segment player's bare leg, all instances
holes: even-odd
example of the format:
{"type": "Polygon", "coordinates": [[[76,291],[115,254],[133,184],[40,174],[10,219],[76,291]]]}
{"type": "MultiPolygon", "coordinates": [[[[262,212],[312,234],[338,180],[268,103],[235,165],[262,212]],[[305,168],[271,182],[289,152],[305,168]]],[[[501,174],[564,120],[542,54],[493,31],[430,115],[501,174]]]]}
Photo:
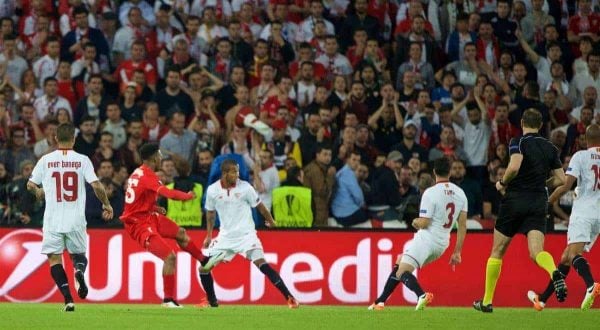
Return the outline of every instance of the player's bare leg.
{"type": "Polygon", "coordinates": [[[253,262],[259,269],[270,281],[282,294],[287,301],[289,308],[298,308],[299,304],[298,302],[289,291],[285,284],[278,273],[267,263],[265,259],[261,258],[253,261],[253,262]]]}
{"type": "MultiPolygon", "coordinates": [[[[187,234],[184,228],[179,228],[179,229],[175,238],[180,248],[190,254],[203,265],[208,262],[209,258],[202,253],[201,249],[187,234]]],[[[214,280],[210,271],[203,271],[201,266],[199,270],[200,279],[204,290],[207,296],[207,300],[206,305],[212,307],[218,307],[218,303],[214,289],[214,280]]]]}
{"type": "Polygon", "coordinates": [[[547,271],[553,282],[557,299],[560,302],[565,301],[567,294],[567,289],[563,274],[556,268],[553,258],[548,252],[543,250],[544,242],[544,234],[540,231],[536,230],[532,230],[527,233],[527,238],[530,257],[539,267],[547,271]]]}
{"type": "Polygon", "coordinates": [[[64,311],[67,312],[71,312],[75,310],[75,306],[73,300],[69,287],[68,280],[62,264],[62,254],[48,254],[47,256],[49,261],[51,274],[59,290],[63,296],[65,304],[64,311]]]}
{"type": "Polygon", "coordinates": [[[85,254],[71,254],[71,258],[75,269],[74,276],[75,280],[74,281],[74,285],[79,297],[82,299],[86,299],[88,292],[88,288],[85,282],[84,274],[86,270],[88,262],[87,258],[86,258],[85,254]]]}
{"type": "Polygon", "coordinates": [[[511,237],[506,236],[497,230],[494,230],[493,245],[491,253],[486,265],[486,270],[485,293],[483,299],[474,302],[473,307],[477,310],[486,313],[494,312],[493,311],[492,303],[497,281],[500,275],[502,264],[502,259],[512,239],[511,237]]]}

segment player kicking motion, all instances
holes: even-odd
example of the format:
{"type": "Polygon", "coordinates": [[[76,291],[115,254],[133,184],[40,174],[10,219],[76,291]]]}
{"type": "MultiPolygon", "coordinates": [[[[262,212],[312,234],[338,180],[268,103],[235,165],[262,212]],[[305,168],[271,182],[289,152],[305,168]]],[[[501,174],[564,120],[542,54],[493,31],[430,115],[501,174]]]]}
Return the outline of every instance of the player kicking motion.
{"type": "Polygon", "coordinates": [[[383,310],[385,302],[400,282],[416,294],[418,298],[416,310],[422,310],[433,301],[433,294],[424,292],[418,282],[417,278],[412,274],[415,269],[420,268],[438,259],[449,246],[450,233],[456,220],[458,221],[458,230],[457,241],[450,262],[453,267],[461,262],[461,252],[466,232],[466,225],[468,202],[464,192],[461,188],[448,181],[451,163],[446,157],[434,161],[434,173],[436,177],[436,184],[425,191],[422,197],[420,208],[420,217],[413,220],[412,225],[418,230],[395,265],[385,285],[382,293],[368,309],[373,310],[383,310]]]}
{"type": "Polygon", "coordinates": [[[265,224],[269,227],[276,225],[268,209],[263,204],[254,188],[247,182],[239,179],[239,166],[234,159],[226,159],[221,164],[221,179],[208,187],[206,194],[206,201],[205,205],[207,222],[207,233],[204,243],[204,247],[209,249],[209,261],[201,268],[201,272],[208,272],[221,261],[230,261],[236,254],[240,254],[255,264],[260,270],[284,296],[290,308],[299,308],[299,303],[291,294],[277,272],[266,262],[261,241],[257,237],[251,209],[256,207],[265,220],[265,224]],[[219,214],[220,224],[219,235],[213,241],[212,234],[216,215],[215,211],[219,214]]]}
{"type": "Polygon", "coordinates": [[[61,124],[57,129],[56,138],[58,149],[42,157],[37,163],[33,170],[27,185],[28,190],[34,193],[38,199],[45,199],[45,208],[43,222],[42,254],[46,254],[49,261],[51,274],[65,301],[64,311],[71,312],[76,309],[70,291],[67,276],[62,264],[62,255],[65,249],[69,252],[75,269],[75,287],[80,298],[85,299],[88,293],[88,289],[84,279],[84,275],[88,262],[86,257],[87,243],[85,209],[86,199],[85,181],[91,184],[95,194],[103,204],[103,219],[110,220],[113,216],[113,210],[108,200],[105,190],[94,172],[94,168],[89,158],[72,150],[75,140],[75,127],[70,124],[61,124]]]}
{"type": "Polygon", "coordinates": [[[557,297],[561,302],[566,298],[567,290],[563,275],[557,270],[552,257],[544,248],[544,237],[546,230],[546,216],[548,201],[547,186],[558,186],[565,183],[565,177],[556,147],[549,141],[538,134],[539,130],[542,126],[542,116],[540,112],[534,109],[528,109],[523,113],[521,121],[524,135],[517,139],[512,139],[509,146],[510,160],[504,176],[496,185],[497,190],[504,195],[500,204],[499,213],[495,226],[492,251],[486,265],[485,291],[483,299],[474,302],[473,306],[476,310],[486,313],[493,312],[492,302],[502,264],[502,259],[513,237],[518,233],[524,233],[527,237],[529,256],[537,265],[548,273],[556,290],[557,297]],[[552,177],[547,181],[548,173],[552,173],[552,177]]]}
{"type": "MultiPolygon", "coordinates": [[[[193,198],[194,194],[169,189],[162,185],[158,177],[154,172],[158,167],[161,161],[161,154],[157,144],[145,144],[139,149],[143,164],[133,172],[127,182],[124,210],[121,219],[129,236],[147,250],[164,261],[162,273],[164,293],[162,307],[177,308],[181,307],[174,298],[176,255],[172,248],[167,245],[164,238],[175,239],[181,249],[189,253],[196,259],[202,263],[209,259],[202,254],[199,246],[191,240],[184,230],[164,215],[166,213],[164,209],[156,205],[157,195],[176,200],[188,200],[193,198]]],[[[215,296],[212,276],[209,272],[200,274],[201,281],[210,305],[216,307],[217,301],[215,296]]]]}
{"type": "MultiPolygon", "coordinates": [[[[584,310],[591,308],[595,299],[600,293],[600,284],[594,282],[588,262],[582,255],[584,251],[589,252],[600,231],[600,126],[594,124],[589,126],[586,131],[586,138],[589,148],[575,153],[571,159],[566,174],[566,184],[557,188],[549,198],[549,203],[552,204],[568,191],[577,183],[577,196],[574,201],[569,223],[567,236],[568,244],[562,256],[558,270],[566,277],[572,265],[584,281],[587,289],[584,299],[580,308],[584,310]]],[[[528,297],[536,310],[541,311],[545,306],[546,301],[554,291],[554,286],[551,281],[545,291],[539,296],[533,291],[528,291],[528,297]]]]}

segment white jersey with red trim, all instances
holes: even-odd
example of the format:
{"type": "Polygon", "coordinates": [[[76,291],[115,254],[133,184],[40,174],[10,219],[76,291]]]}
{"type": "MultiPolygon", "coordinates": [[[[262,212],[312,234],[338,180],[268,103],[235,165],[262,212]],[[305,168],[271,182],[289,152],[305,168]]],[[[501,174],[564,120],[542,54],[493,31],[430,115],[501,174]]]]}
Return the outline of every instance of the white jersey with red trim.
{"type": "Polygon", "coordinates": [[[60,149],[43,156],[37,163],[32,172],[30,180],[37,185],[41,185],[45,194],[45,209],[43,223],[43,230],[52,232],[65,233],[80,230],[86,227],[85,209],[86,201],[86,195],[85,182],[90,183],[98,181],[92,163],[88,157],[69,149],[60,149]]]}
{"type": "Polygon", "coordinates": [[[439,182],[427,189],[423,194],[420,207],[420,217],[431,219],[431,223],[427,228],[419,230],[415,235],[424,235],[431,240],[440,245],[448,246],[450,238],[450,233],[461,212],[468,212],[468,201],[463,190],[452,182],[439,182]]]}
{"type": "Polygon", "coordinates": [[[251,233],[256,233],[255,225],[252,215],[252,209],[260,204],[261,200],[254,188],[248,182],[238,179],[234,187],[224,189],[220,180],[210,185],[207,190],[206,195],[205,209],[208,211],[216,211],[219,217],[220,224],[219,233],[219,238],[239,238],[251,233]]]}

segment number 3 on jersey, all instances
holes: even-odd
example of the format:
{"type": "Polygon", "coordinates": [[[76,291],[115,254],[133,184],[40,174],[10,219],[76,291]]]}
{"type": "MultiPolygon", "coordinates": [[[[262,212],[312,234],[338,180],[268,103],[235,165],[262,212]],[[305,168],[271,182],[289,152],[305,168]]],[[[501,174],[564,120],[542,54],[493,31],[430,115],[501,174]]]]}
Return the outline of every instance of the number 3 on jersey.
{"type": "Polygon", "coordinates": [[[447,221],[446,222],[443,226],[443,228],[447,228],[446,229],[451,227],[453,222],[455,210],[455,204],[453,203],[448,203],[446,206],[447,217],[447,221]]]}
{"type": "Polygon", "coordinates": [[[62,178],[60,172],[53,172],[51,176],[55,179],[56,187],[56,196],[57,202],[72,202],[77,200],[78,196],[78,176],[77,172],[70,171],[62,173],[62,178]]]}
{"type": "Polygon", "coordinates": [[[134,188],[138,186],[139,180],[140,179],[134,178],[129,178],[128,181],[127,189],[126,190],[125,201],[128,205],[134,202],[136,195],[135,197],[135,192],[134,188]]]}

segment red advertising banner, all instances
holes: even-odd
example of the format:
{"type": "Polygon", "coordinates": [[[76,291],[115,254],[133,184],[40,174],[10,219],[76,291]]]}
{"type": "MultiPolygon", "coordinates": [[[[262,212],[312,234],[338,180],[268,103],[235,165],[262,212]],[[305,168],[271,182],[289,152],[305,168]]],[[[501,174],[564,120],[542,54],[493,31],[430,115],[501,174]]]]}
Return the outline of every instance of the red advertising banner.
{"type": "MultiPolygon", "coordinates": [[[[291,292],[304,304],[355,304],[369,305],[381,291],[395,261],[405,245],[413,237],[410,232],[275,231],[258,232],[265,249],[265,257],[281,275],[291,292]]],[[[86,275],[90,290],[87,301],[119,303],[157,303],[162,299],[161,261],[142,249],[121,230],[90,229],[89,234],[89,266],[86,275]]],[[[0,233],[0,301],[25,302],[61,302],[62,298],[51,277],[45,256],[40,254],[42,234],[40,230],[1,228],[0,233]]],[[[434,293],[436,306],[468,306],[483,295],[486,263],[492,243],[492,235],[488,233],[468,233],[462,256],[463,263],[453,271],[448,263],[455,238],[444,255],[437,261],[415,272],[424,290],[434,293]]],[[[236,257],[232,262],[220,265],[213,271],[217,296],[221,303],[246,304],[284,304],[284,299],[255,266],[242,257],[236,257]]],[[[494,306],[529,306],[526,294],[528,289],[541,290],[546,286],[549,276],[529,259],[525,238],[521,236],[515,238],[505,258],[494,302],[494,306]]],[[[184,304],[197,304],[204,296],[197,271],[198,263],[187,253],[178,251],[176,297],[184,304]]],[[[549,306],[578,307],[584,294],[584,284],[576,273],[572,272],[568,279],[569,295],[566,303],[558,305],[552,297],[549,306]]],[[[565,234],[549,234],[546,239],[546,249],[558,260],[566,243],[565,234]]],[[[401,285],[388,301],[389,305],[409,305],[417,302],[414,294],[401,285]]],[[[587,256],[596,277],[600,268],[600,253],[592,253],[587,256]]],[[[65,253],[64,261],[69,278],[73,279],[71,261],[65,253]]],[[[189,231],[192,239],[202,242],[204,231],[189,231]]]]}

